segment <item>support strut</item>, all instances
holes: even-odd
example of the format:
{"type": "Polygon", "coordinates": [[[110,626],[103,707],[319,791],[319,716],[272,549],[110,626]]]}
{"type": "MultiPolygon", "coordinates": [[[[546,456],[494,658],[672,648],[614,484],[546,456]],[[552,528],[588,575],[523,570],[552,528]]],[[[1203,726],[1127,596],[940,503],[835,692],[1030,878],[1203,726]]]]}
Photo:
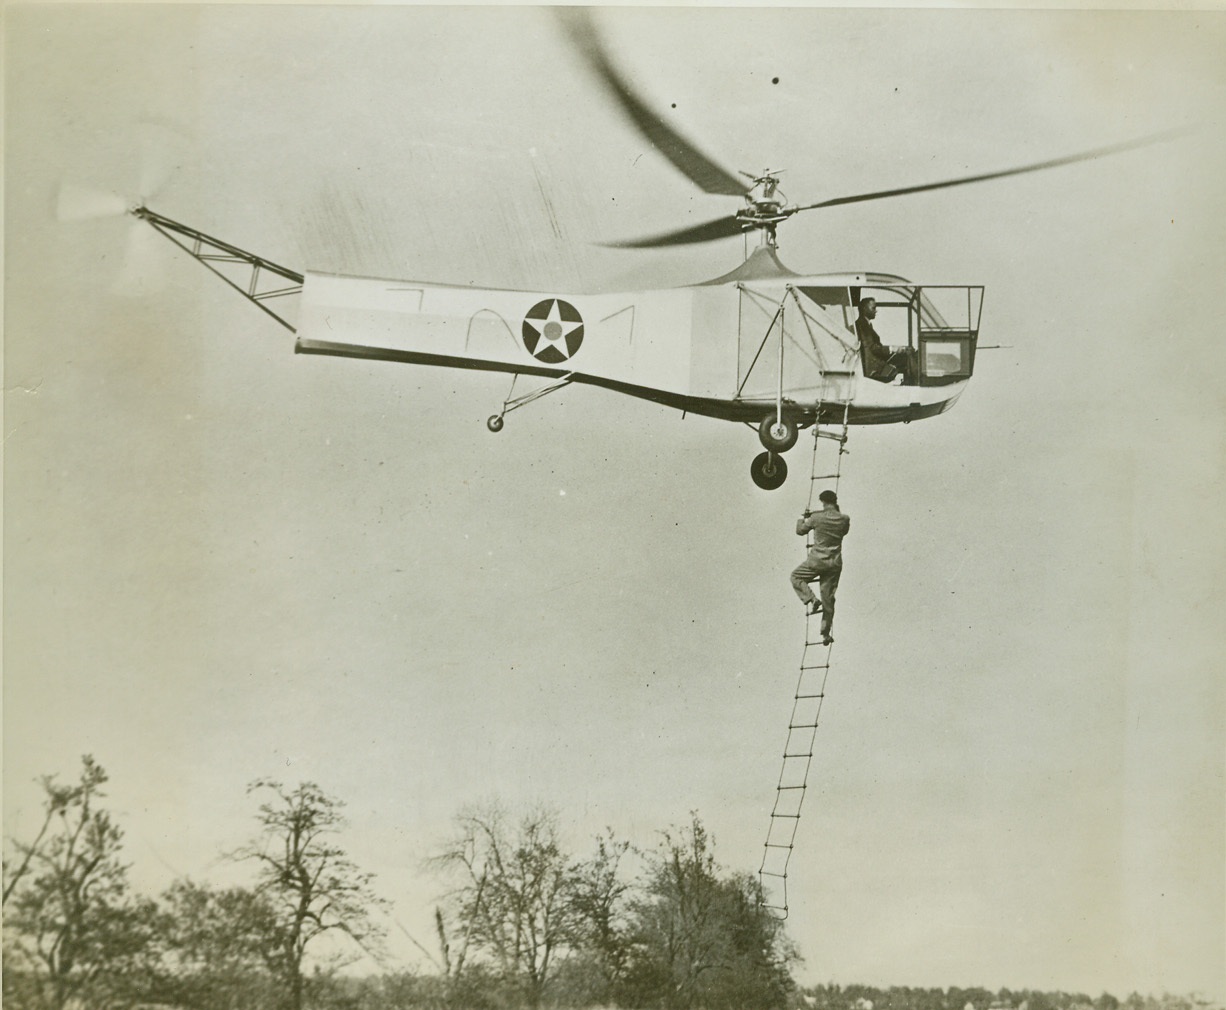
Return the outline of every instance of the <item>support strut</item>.
{"type": "Polygon", "coordinates": [[[129,213],[142,220],[191,256],[291,332],[296,332],[295,326],[283,315],[270,306],[269,302],[300,294],[304,281],[303,275],[287,268],[155,212],[144,206],[137,206],[129,213]]]}
{"type": "Polygon", "coordinates": [[[566,374],[558,381],[515,398],[511,396],[514,390],[519,373],[513,374],[510,390],[499,413],[491,416],[487,422],[487,426],[492,431],[496,432],[502,430],[505,415],[551,393],[566,387],[574,381],[574,372],[566,374]]]}

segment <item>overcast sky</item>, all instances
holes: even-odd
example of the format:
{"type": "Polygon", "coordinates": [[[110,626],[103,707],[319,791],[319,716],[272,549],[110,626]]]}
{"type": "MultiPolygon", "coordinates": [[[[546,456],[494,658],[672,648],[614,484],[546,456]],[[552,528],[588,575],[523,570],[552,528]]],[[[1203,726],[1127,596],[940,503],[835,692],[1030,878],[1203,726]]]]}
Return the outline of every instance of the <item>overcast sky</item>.
{"type": "MultiPolygon", "coordinates": [[[[739,241],[654,252],[602,249],[592,243],[683,226],[734,208],[694,189],[624,123],[541,8],[8,6],[6,10],[4,830],[21,837],[38,823],[38,774],[73,776],[87,751],[107,768],[137,885],[154,894],[180,874],[218,882],[243,879],[219,857],[249,837],[255,808],[243,789],[256,776],[315,781],[348,803],[350,852],[395,904],[395,920],[425,943],[439,884],[420,868],[464,803],[555,804],[579,853],[605,825],[643,846],[696,809],[713,831],[724,866],[753,871],[760,858],[805,626],[786,576],[803,554],[792,525],[806,501],[806,441],[790,454],[795,479],[769,495],[749,482],[754,432],[584,387],[570,389],[484,429],[506,392],[505,377],[292,355],[293,338],[185,256],[128,217],[57,223],[54,196],[64,181],[113,191],[291,267],[540,290],[635,289],[707,279],[737,264],[739,241]]],[[[646,8],[601,12],[612,55],[639,89],[727,166],[782,169],[787,197],[804,202],[1006,167],[1198,122],[1195,136],[1111,158],[1011,180],[806,214],[780,228],[780,256],[795,270],[878,269],[933,283],[986,284],[982,342],[976,377],[953,412],[926,422],[853,431],[840,500],[851,517],[834,657],[810,792],[792,861],[790,931],[806,959],[803,981],[1226,993],[1222,480],[1226,462],[1222,287],[1226,269],[1226,15],[646,8]]],[[[423,962],[394,925],[393,964],[423,962]]]]}

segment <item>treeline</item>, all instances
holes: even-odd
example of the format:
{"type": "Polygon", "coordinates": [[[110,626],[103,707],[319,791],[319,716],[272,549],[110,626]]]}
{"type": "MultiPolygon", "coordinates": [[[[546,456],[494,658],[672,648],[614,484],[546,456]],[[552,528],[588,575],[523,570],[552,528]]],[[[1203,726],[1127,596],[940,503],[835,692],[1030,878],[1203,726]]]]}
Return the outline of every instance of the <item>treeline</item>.
{"type": "Polygon", "coordinates": [[[515,815],[495,805],[464,809],[427,867],[450,888],[435,914],[431,949],[413,940],[435,967],[426,973],[388,970],[355,979],[340,972],[363,953],[384,966],[388,901],[342,847],[343,803],[309,782],[293,788],[266,778],[247,787],[255,809],[252,835],[227,857],[250,868],[250,883],[225,889],[183,878],[155,898],[134,892],[123,856],[123,831],[104,807],[106,772],[86,756],[78,780],[68,785],[44,776],[42,820],[32,838],[6,840],[4,869],[3,1001],[16,1010],[115,1010],[153,1006],[205,1010],[497,1010],[514,1008],[612,1006],[665,1010],[781,1010],[797,1002],[790,970],[798,958],[779,921],[762,908],[755,875],[726,871],[716,863],[713,839],[695,813],[684,826],[661,832],[657,846],[642,852],[610,834],[596,839],[585,856],[566,851],[555,812],[542,808],[515,815]]]}
{"type": "Polygon", "coordinates": [[[1096,997],[1077,992],[1000,989],[994,992],[983,988],[931,988],[897,987],[881,988],[859,985],[832,985],[806,987],[798,992],[798,1004],[808,1010],[965,1010],[969,1007],[975,1010],[1204,1010],[1221,1006],[1197,997],[1166,994],[1158,997],[1133,993],[1122,999],[1105,992],[1096,997]]]}

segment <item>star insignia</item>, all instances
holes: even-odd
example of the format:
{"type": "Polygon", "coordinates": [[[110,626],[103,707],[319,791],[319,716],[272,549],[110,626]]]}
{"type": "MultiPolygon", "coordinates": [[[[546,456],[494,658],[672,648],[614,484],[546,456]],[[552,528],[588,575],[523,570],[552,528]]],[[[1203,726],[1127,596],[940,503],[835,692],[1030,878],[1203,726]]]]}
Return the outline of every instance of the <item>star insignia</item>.
{"type": "Polygon", "coordinates": [[[524,345],[529,352],[540,361],[552,364],[556,364],[567,360],[577,352],[583,340],[583,321],[578,311],[570,304],[560,299],[549,298],[537,303],[525,316],[522,329],[524,345]]]}

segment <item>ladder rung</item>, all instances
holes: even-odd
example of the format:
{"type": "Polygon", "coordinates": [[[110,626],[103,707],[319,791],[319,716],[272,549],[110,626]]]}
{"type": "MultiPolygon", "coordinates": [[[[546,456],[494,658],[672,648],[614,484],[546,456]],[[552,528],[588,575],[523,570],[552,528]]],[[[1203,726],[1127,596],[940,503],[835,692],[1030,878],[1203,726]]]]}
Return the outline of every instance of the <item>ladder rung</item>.
{"type": "Polygon", "coordinates": [[[836,473],[837,474],[815,475],[811,477],[811,481],[834,479],[838,479],[841,475],[836,473]]]}
{"type": "Polygon", "coordinates": [[[786,873],[776,873],[772,871],[760,870],[760,874],[762,875],[775,877],[783,879],[786,879],[786,873]]]}
{"type": "Polygon", "coordinates": [[[812,724],[789,724],[788,728],[789,730],[800,729],[816,729],[818,725],[816,722],[812,724]]]}
{"type": "Polygon", "coordinates": [[[814,664],[812,665],[803,665],[799,668],[803,671],[825,669],[829,669],[829,664],[814,664]]]}
{"type": "Polygon", "coordinates": [[[792,790],[804,790],[808,787],[803,784],[798,785],[781,785],[777,786],[777,791],[792,790]]]}
{"type": "Polygon", "coordinates": [[[772,812],[770,816],[771,818],[792,819],[799,819],[800,815],[798,814],[784,814],[772,812]]]}
{"type": "Polygon", "coordinates": [[[764,846],[767,848],[788,849],[789,850],[793,848],[793,845],[789,844],[773,843],[766,842],[764,846]]]}
{"type": "Polygon", "coordinates": [[[783,758],[785,759],[794,758],[792,759],[801,758],[810,758],[814,756],[812,752],[806,753],[788,753],[784,752],[783,758]]]}
{"type": "Polygon", "coordinates": [[[820,699],[824,698],[824,693],[817,693],[815,694],[798,694],[794,697],[797,700],[820,699]]]}

